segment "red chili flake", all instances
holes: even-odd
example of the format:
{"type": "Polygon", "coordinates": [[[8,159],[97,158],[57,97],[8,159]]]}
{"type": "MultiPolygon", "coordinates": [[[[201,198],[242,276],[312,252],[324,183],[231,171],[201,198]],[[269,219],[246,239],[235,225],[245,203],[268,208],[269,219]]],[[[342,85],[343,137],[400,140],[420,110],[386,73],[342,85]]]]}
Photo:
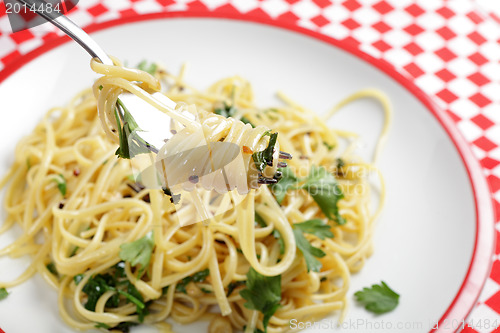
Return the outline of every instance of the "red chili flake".
{"type": "Polygon", "coordinates": [[[253,154],[253,152],[249,147],[245,146],[243,146],[243,153],[248,154],[253,154]]]}
{"type": "Polygon", "coordinates": [[[75,168],[73,171],[73,175],[75,176],[79,176],[81,172],[79,168],[75,168]]]}

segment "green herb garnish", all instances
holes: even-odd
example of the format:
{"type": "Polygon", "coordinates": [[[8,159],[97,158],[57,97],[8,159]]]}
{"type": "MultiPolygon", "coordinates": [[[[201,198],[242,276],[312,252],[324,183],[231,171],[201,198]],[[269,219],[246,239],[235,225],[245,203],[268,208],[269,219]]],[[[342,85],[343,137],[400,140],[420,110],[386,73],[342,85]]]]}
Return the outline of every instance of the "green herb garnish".
{"type": "Polygon", "coordinates": [[[268,147],[262,151],[256,152],[252,155],[255,165],[260,172],[263,172],[265,167],[268,165],[272,165],[273,163],[273,156],[275,147],[277,140],[278,133],[274,133],[270,135],[270,138],[268,146],[268,147]]]}
{"type": "MultiPolygon", "coordinates": [[[[214,109],[214,113],[223,116],[227,118],[232,117],[237,113],[237,109],[233,105],[229,105],[225,103],[224,102],[224,107],[214,109]]],[[[256,126],[250,122],[247,117],[241,117],[240,120],[241,121],[246,124],[250,124],[253,128],[254,127],[256,126]]]]}
{"type": "Polygon", "coordinates": [[[176,290],[177,292],[181,292],[187,294],[186,286],[191,282],[204,282],[207,277],[208,277],[209,273],[209,268],[204,270],[196,273],[191,276],[186,277],[179,282],[176,286],[176,290]]]}
{"type": "Polygon", "coordinates": [[[268,277],[260,274],[252,268],[250,268],[247,274],[246,288],[240,291],[241,297],[248,301],[243,305],[248,309],[260,311],[264,315],[263,320],[263,326],[266,333],[267,331],[267,327],[270,319],[280,306],[281,296],[281,275],[268,277]]]}
{"type": "Polygon", "coordinates": [[[120,247],[120,251],[119,255],[121,259],[129,262],[131,266],[135,266],[140,265],[138,274],[138,278],[140,277],[149,264],[154,246],[155,246],[154,239],[154,234],[152,230],[143,237],[135,241],[128,243],[122,244],[120,247]]]}
{"type": "Polygon", "coordinates": [[[294,189],[294,186],[296,186],[299,180],[297,178],[290,167],[286,167],[277,169],[283,173],[280,179],[277,184],[270,185],[271,190],[274,194],[277,202],[280,204],[282,203],[285,197],[288,190],[290,189],[294,189]]]}
{"type": "Polygon", "coordinates": [[[58,189],[60,193],[61,193],[63,197],[66,196],[67,190],[67,183],[65,177],[61,174],[57,175],[54,175],[53,179],[57,184],[58,189]]]}
{"type": "Polygon", "coordinates": [[[149,73],[149,74],[153,75],[156,73],[158,66],[157,64],[153,62],[149,64],[148,63],[146,60],[142,60],[137,66],[138,69],[149,73]]]}
{"type": "Polygon", "coordinates": [[[2,300],[6,298],[7,298],[7,297],[9,294],[7,290],[5,289],[7,288],[0,288],[0,300],[2,300]]]}
{"type": "Polygon", "coordinates": [[[366,287],[362,290],[355,293],[354,295],[357,301],[365,305],[365,309],[371,312],[378,314],[386,313],[395,309],[399,302],[399,295],[395,292],[382,280],[380,285],[373,284],[370,289],[366,287]]]}
{"type": "Polygon", "coordinates": [[[309,174],[306,179],[304,184],[300,188],[307,190],[317,204],[328,219],[335,221],[340,225],[345,224],[346,220],[339,214],[338,201],[344,197],[342,191],[337,182],[334,176],[321,166],[312,166],[309,174]]]}

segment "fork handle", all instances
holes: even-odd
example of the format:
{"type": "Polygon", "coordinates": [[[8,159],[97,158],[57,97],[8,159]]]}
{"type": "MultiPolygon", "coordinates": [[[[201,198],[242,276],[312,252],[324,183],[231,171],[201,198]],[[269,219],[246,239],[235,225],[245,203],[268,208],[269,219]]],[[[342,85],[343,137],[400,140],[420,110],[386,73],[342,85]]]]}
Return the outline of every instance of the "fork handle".
{"type": "Polygon", "coordinates": [[[16,0],[19,2],[24,4],[29,8],[35,8],[34,12],[42,17],[57,27],[79,44],[81,46],[94,58],[98,58],[103,64],[109,65],[113,65],[113,61],[101,47],[82,29],[62,13],[59,13],[54,11],[36,10],[39,8],[44,8],[47,3],[43,0],[16,0]]]}

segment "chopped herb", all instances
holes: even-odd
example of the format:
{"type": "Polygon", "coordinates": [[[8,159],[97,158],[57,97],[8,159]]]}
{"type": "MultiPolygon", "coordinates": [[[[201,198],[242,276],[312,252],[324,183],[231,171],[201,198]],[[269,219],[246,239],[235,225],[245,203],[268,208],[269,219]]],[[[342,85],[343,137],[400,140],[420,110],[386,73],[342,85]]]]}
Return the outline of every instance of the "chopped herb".
{"type": "Polygon", "coordinates": [[[119,306],[120,300],[119,296],[123,296],[126,303],[132,303],[136,305],[136,313],[137,311],[139,321],[142,322],[145,316],[148,312],[142,296],[135,287],[129,280],[118,279],[114,276],[108,273],[104,274],[99,274],[90,278],[82,289],[83,292],[88,295],[87,301],[84,307],[90,311],[95,311],[95,307],[99,299],[105,292],[110,291],[116,292],[117,293],[107,300],[105,307],[110,308],[115,308],[119,306]],[[119,289],[120,286],[123,289],[119,289]]]}
{"type": "Polygon", "coordinates": [[[264,136],[271,136],[271,130],[267,130],[261,135],[264,136]]]}
{"type": "Polygon", "coordinates": [[[104,89],[103,88],[103,85],[101,85],[97,88],[100,90],[104,89]]]}
{"type": "Polygon", "coordinates": [[[149,64],[148,63],[146,60],[142,60],[137,66],[138,69],[149,73],[149,74],[154,75],[157,70],[158,67],[156,63],[153,62],[149,64]]]}
{"type": "Polygon", "coordinates": [[[59,190],[63,197],[66,196],[67,190],[67,185],[66,180],[62,174],[61,174],[53,176],[53,180],[57,183],[57,186],[59,190]]]}
{"type": "Polygon", "coordinates": [[[123,333],[129,333],[130,331],[130,327],[137,326],[138,324],[139,323],[129,322],[122,322],[116,326],[111,328],[110,331],[120,331],[123,333]]]}
{"type": "MultiPolygon", "coordinates": [[[[214,113],[223,116],[227,118],[229,117],[233,117],[237,112],[237,108],[233,106],[225,103],[223,108],[218,108],[214,109],[214,113]]],[[[250,124],[253,128],[254,127],[256,126],[250,122],[248,118],[244,117],[241,117],[240,120],[241,121],[246,124],[250,124]]]]}
{"type": "Polygon", "coordinates": [[[71,257],[75,256],[79,248],[78,246],[75,246],[70,254],[70,258],[71,257]]]}
{"type": "Polygon", "coordinates": [[[270,135],[270,138],[268,146],[265,150],[257,152],[252,155],[255,165],[260,172],[263,172],[264,168],[268,165],[272,165],[273,163],[273,156],[276,143],[277,139],[278,133],[274,133],[270,135]]]}
{"type": "Polygon", "coordinates": [[[280,204],[282,203],[287,193],[288,189],[293,189],[296,184],[297,186],[298,180],[289,166],[284,168],[278,168],[278,172],[279,171],[283,172],[281,178],[277,184],[270,185],[271,190],[275,197],[277,202],[280,204]]]}
{"type": "Polygon", "coordinates": [[[321,219],[314,219],[306,221],[301,223],[297,223],[293,225],[293,227],[302,231],[302,232],[312,234],[323,240],[327,237],[328,238],[333,238],[334,234],[331,231],[331,227],[323,222],[321,219]]]}
{"type": "Polygon", "coordinates": [[[138,126],[135,120],[120,99],[117,100],[117,107],[115,111],[116,124],[120,127],[121,122],[117,109],[119,106],[123,112],[123,124],[118,132],[120,145],[115,154],[122,158],[127,159],[133,158],[134,156],[150,152],[151,151],[147,148],[151,146],[135,133],[142,131],[138,126]]]}
{"type": "Polygon", "coordinates": [[[335,146],[336,145],[332,145],[324,141],[323,140],[323,144],[327,147],[328,151],[332,150],[335,146]]]}
{"type": "Polygon", "coordinates": [[[96,323],[94,327],[97,328],[111,329],[111,326],[110,326],[106,324],[102,323],[98,322],[100,323],[96,323]]]}
{"type": "Polygon", "coordinates": [[[247,277],[246,288],[240,291],[241,297],[247,301],[244,305],[248,309],[261,311],[260,312],[264,315],[263,322],[264,331],[267,332],[267,328],[269,320],[280,306],[281,296],[281,275],[275,276],[265,276],[260,274],[251,267],[246,275],[247,277]]]}
{"type": "Polygon", "coordinates": [[[209,268],[204,270],[196,273],[191,276],[186,277],[179,282],[176,286],[176,290],[177,292],[181,292],[187,294],[186,286],[191,282],[204,282],[207,277],[208,277],[209,273],[209,268]]]}
{"type": "Polygon", "coordinates": [[[320,258],[326,255],[322,250],[311,245],[311,244],[306,238],[303,233],[300,229],[293,228],[293,232],[295,237],[297,247],[303,255],[305,260],[308,272],[310,271],[319,272],[322,266],[321,262],[315,258],[320,258]]]}
{"type": "Polygon", "coordinates": [[[84,277],[84,274],[77,274],[79,275],[75,275],[73,278],[73,279],[75,283],[75,285],[78,285],[84,277]]]}
{"type": "Polygon", "coordinates": [[[28,157],[27,156],[26,161],[27,170],[30,170],[31,166],[30,158],[28,157]]]}
{"type": "Polygon", "coordinates": [[[341,169],[344,165],[345,167],[345,163],[343,159],[341,158],[337,158],[336,160],[337,164],[336,165],[337,169],[341,169]]]}
{"type": "Polygon", "coordinates": [[[318,167],[313,165],[308,176],[307,176],[305,184],[300,187],[307,190],[317,204],[328,219],[336,221],[340,225],[345,224],[346,220],[339,214],[338,201],[344,197],[341,189],[338,185],[334,176],[328,172],[325,168],[320,166],[318,167]]]}
{"type": "Polygon", "coordinates": [[[120,247],[120,251],[119,255],[121,259],[129,262],[131,266],[135,266],[140,265],[138,274],[138,278],[140,277],[149,264],[154,246],[155,246],[154,239],[154,235],[152,230],[143,237],[135,241],[128,243],[122,244],[120,247]]]}
{"type": "Polygon", "coordinates": [[[246,281],[235,281],[230,283],[227,288],[228,288],[227,292],[226,297],[229,297],[236,288],[242,285],[245,285],[246,283],[246,281]]]}
{"type": "Polygon", "coordinates": [[[203,282],[208,277],[209,273],[209,269],[208,268],[204,270],[196,273],[193,276],[193,281],[196,282],[203,282]]]}
{"type": "Polygon", "coordinates": [[[380,285],[373,284],[370,289],[366,287],[362,290],[355,293],[354,295],[357,301],[365,305],[365,309],[369,311],[374,313],[379,314],[385,313],[393,310],[398,305],[399,301],[399,295],[395,292],[382,280],[380,285]]]}
{"type": "Polygon", "coordinates": [[[320,280],[320,282],[322,282],[327,281],[327,277],[322,277],[320,280]]]}
{"type": "Polygon", "coordinates": [[[212,291],[204,288],[202,286],[201,290],[202,292],[207,293],[212,293],[212,291]]]}
{"type": "Polygon", "coordinates": [[[259,226],[263,228],[267,226],[267,225],[263,218],[255,211],[255,221],[259,226]]]}
{"type": "Polygon", "coordinates": [[[2,300],[6,298],[9,294],[6,289],[7,288],[0,288],[0,300],[2,300]]]}
{"type": "Polygon", "coordinates": [[[59,277],[59,274],[56,268],[54,263],[52,262],[50,262],[50,263],[46,265],[46,267],[50,273],[57,277],[59,277]]]}

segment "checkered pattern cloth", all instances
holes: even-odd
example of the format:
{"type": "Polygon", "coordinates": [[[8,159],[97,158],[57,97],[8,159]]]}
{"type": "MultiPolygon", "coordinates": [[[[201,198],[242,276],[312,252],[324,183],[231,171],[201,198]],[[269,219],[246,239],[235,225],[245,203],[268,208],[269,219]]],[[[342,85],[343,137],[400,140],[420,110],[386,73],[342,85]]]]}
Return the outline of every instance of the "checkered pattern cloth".
{"type": "MultiPolygon", "coordinates": [[[[257,21],[274,21],[284,25],[297,26],[323,35],[355,48],[393,67],[401,74],[411,80],[437,103],[453,120],[482,166],[484,174],[490,186],[493,203],[497,214],[496,239],[500,238],[498,218],[500,213],[500,18],[495,15],[480,12],[472,0],[226,0],[82,0],[68,16],[81,26],[89,28],[113,20],[154,13],[171,12],[206,16],[243,17],[257,21]]],[[[9,23],[3,2],[0,2],[0,75],[42,45],[58,38],[62,33],[48,24],[13,34],[9,33],[9,23]]],[[[497,241],[492,270],[481,295],[468,320],[469,324],[462,332],[500,332],[500,305],[500,241],[497,241]]]]}

